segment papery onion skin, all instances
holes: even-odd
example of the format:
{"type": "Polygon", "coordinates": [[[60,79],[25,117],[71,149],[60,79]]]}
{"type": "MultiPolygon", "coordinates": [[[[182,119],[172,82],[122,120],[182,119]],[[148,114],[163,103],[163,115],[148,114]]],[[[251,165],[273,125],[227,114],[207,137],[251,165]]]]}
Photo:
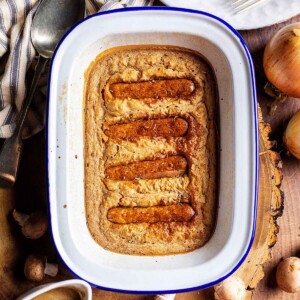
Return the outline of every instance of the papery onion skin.
{"type": "Polygon", "coordinates": [[[298,110],[291,119],[288,124],[286,130],[284,134],[283,141],[288,151],[294,156],[300,160],[300,110],[298,110]]]}
{"type": "Polygon", "coordinates": [[[300,98],[300,23],[295,23],[286,26],[277,32],[267,45],[264,52],[263,65],[266,76],[271,83],[282,92],[292,97],[300,98]]]}

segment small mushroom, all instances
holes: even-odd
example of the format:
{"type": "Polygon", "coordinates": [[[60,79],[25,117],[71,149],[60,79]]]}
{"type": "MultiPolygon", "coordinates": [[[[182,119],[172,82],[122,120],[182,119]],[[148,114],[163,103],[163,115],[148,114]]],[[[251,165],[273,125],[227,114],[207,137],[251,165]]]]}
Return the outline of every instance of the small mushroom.
{"type": "Polygon", "coordinates": [[[276,275],[276,280],[279,287],[280,288],[284,291],[290,293],[295,293],[300,291],[300,259],[297,257],[289,257],[280,262],[277,268],[276,275]]]}
{"type": "Polygon", "coordinates": [[[246,287],[243,281],[238,277],[233,275],[222,282],[214,286],[215,293],[214,294],[216,300],[244,300],[246,296],[246,287]]]}
{"type": "Polygon", "coordinates": [[[54,277],[57,275],[58,271],[58,265],[56,264],[51,263],[47,263],[47,259],[46,256],[38,254],[32,254],[27,257],[24,268],[24,273],[27,279],[38,282],[44,280],[42,279],[47,275],[54,277]]]}
{"type": "Polygon", "coordinates": [[[163,294],[161,295],[156,295],[154,299],[155,300],[174,300],[176,295],[177,294],[163,294]]]}
{"type": "Polygon", "coordinates": [[[26,238],[33,239],[37,239],[43,236],[47,230],[48,226],[48,222],[47,215],[43,212],[39,211],[33,212],[33,213],[29,215],[19,212],[16,210],[13,211],[13,216],[15,220],[22,228],[22,233],[26,238]]]}

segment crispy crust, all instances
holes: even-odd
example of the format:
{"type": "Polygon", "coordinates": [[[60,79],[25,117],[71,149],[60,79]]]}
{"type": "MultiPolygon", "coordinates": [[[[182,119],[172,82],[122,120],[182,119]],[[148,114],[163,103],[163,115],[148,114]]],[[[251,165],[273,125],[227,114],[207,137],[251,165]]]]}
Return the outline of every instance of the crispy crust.
{"type": "MultiPolygon", "coordinates": [[[[143,47],[117,48],[98,56],[86,72],[84,108],[85,126],[85,203],[88,228],[94,240],[106,249],[124,254],[145,255],[164,255],[191,251],[204,245],[210,237],[215,226],[217,184],[216,179],[217,149],[215,125],[215,112],[216,92],[214,76],[208,64],[197,54],[183,48],[171,47],[147,46],[143,47]],[[188,164],[187,170],[182,176],[182,172],[170,177],[158,176],[131,180],[119,177],[115,179],[107,178],[106,170],[117,170],[128,164],[131,168],[141,161],[141,166],[151,166],[144,161],[151,161],[155,164],[171,156],[184,157],[188,164]],[[178,117],[184,119],[188,124],[188,129],[184,136],[164,136],[152,128],[145,130],[152,134],[136,135],[137,129],[141,123],[130,128],[130,123],[154,120],[169,119],[178,117]],[[129,96],[138,94],[138,88],[144,88],[143,95],[152,95],[151,89],[143,83],[154,82],[157,87],[163,88],[168,80],[175,83],[177,79],[186,79],[178,82],[183,85],[192,82],[194,86],[191,94],[175,95],[176,90],[182,93],[183,88],[169,87],[170,93],[162,91],[162,97],[136,99],[129,96]],[[194,213],[190,221],[185,221],[186,217],[177,216],[168,222],[163,217],[172,210],[162,213],[165,205],[176,208],[176,214],[187,212],[183,209],[178,209],[177,205],[190,206],[194,213]],[[123,139],[119,134],[113,135],[111,128],[124,123],[133,133],[123,139]],[[108,217],[109,210],[113,209],[115,221],[122,217],[122,224],[111,222],[108,217]],[[135,222],[134,215],[138,211],[138,220],[155,220],[155,222],[135,222]],[[118,216],[119,213],[129,212],[131,217],[118,216]],[[125,91],[126,86],[134,91],[125,91]],[[144,211],[148,217],[142,217],[144,211]],[[112,84],[117,92],[111,89],[112,84]],[[127,96],[121,98],[123,92],[127,96]],[[125,86],[115,85],[121,83],[125,86]],[[109,136],[104,132],[110,132],[109,136]]],[[[168,130],[160,130],[164,132],[173,132],[168,130]]]]}

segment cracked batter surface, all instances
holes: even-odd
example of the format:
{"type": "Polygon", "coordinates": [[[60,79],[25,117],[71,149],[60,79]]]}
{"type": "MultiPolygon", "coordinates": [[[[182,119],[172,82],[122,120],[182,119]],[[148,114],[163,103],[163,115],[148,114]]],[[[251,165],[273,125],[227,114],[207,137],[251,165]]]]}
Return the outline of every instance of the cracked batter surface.
{"type": "Polygon", "coordinates": [[[104,248],[119,253],[135,255],[164,255],[189,252],[202,246],[209,240],[215,226],[217,181],[216,180],[217,169],[216,110],[217,96],[215,80],[211,68],[200,55],[187,49],[169,46],[133,46],[111,49],[101,54],[92,62],[85,75],[84,113],[85,125],[84,137],[85,151],[85,201],[87,224],[91,234],[95,241],[104,248]]]}

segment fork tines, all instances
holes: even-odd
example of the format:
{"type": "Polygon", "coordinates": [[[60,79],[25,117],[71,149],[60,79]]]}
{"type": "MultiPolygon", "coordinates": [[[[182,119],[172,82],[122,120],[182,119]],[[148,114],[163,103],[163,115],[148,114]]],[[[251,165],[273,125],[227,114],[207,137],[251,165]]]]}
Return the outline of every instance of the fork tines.
{"type": "Polygon", "coordinates": [[[235,13],[239,13],[249,9],[257,6],[268,0],[234,0],[232,3],[232,5],[234,9],[235,13]]]}

